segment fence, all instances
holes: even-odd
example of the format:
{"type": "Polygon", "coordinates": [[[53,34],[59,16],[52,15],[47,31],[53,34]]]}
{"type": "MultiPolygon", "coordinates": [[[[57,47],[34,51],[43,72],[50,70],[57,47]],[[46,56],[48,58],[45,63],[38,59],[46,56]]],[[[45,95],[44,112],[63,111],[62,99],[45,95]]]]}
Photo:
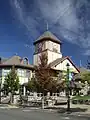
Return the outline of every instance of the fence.
{"type": "MultiPolygon", "coordinates": [[[[37,102],[42,101],[42,98],[43,94],[42,93],[38,93],[34,92],[35,93],[29,92],[31,93],[27,93],[29,94],[25,96],[22,96],[23,100],[25,99],[26,101],[26,98],[28,102],[33,102],[33,101],[37,102]]],[[[46,100],[50,100],[59,101],[66,101],[66,96],[63,92],[59,93],[52,93],[52,95],[50,95],[49,91],[45,97],[46,100]]],[[[20,95],[14,95],[14,103],[16,104],[19,99],[20,99],[20,95]]],[[[11,96],[8,96],[4,98],[3,97],[2,102],[6,102],[9,101],[10,97],[11,96]]]]}

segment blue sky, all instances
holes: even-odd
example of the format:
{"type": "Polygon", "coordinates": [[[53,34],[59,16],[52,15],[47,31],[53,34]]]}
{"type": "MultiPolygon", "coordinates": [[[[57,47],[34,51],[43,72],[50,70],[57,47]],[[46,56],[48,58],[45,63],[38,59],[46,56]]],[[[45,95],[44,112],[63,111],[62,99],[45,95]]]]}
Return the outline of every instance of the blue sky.
{"type": "Polygon", "coordinates": [[[83,65],[85,66],[86,62],[87,59],[90,54],[90,4],[90,0],[0,0],[0,56],[3,57],[10,57],[16,54],[16,53],[20,56],[24,57],[26,56],[30,59],[30,63],[32,63],[33,53],[34,52],[33,43],[42,33],[46,31],[46,25],[48,21],[49,26],[49,30],[53,33],[63,42],[62,47],[62,52],[64,56],[71,56],[71,58],[75,63],[75,64],[79,65],[81,59],[83,65]]]}

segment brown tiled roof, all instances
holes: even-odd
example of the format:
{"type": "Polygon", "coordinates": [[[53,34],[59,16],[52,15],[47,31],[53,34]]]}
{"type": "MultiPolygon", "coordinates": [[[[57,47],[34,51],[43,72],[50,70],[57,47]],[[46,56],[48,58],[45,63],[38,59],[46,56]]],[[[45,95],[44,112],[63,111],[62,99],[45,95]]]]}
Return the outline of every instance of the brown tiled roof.
{"type": "Polygon", "coordinates": [[[2,61],[2,63],[0,65],[1,67],[6,66],[10,66],[14,65],[17,66],[29,68],[34,68],[34,66],[30,64],[26,65],[21,62],[22,58],[18,56],[14,56],[4,61],[2,61]]]}
{"type": "Polygon", "coordinates": [[[59,58],[55,60],[49,64],[51,68],[52,67],[55,66],[62,62],[67,58],[65,57],[61,57],[63,58],[59,58]]]}
{"type": "Polygon", "coordinates": [[[60,44],[61,42],[54,34],[49,31],[47,31],[43,33],[34,43],[35,44],[41,41],[46,40],[51,40],[60,44]]]}
{"type": "Polygon", "coordinates": [[[11,65],[9,64],[13,65],[12,64],[16,65],[21,64],[20,59],[21,61],[21,57],[17,56],[14,56],[12,57],[6,61],[2,63],[8,65],[8,64],[11,65]]]}

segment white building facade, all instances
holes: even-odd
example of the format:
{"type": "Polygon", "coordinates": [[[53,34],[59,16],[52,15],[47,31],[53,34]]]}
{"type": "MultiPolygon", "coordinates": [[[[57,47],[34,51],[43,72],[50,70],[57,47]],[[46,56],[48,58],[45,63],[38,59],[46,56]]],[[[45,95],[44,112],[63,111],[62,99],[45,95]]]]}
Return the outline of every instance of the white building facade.
{"type": "Polygon", "coordinates": [[[29,80],[31,80],[33,73],[34,68],[33,65],[30,65],[27,58],[23,58],[23,59],[18,56],[14,56],[9,59],[7,59],[7,60],[3,62],[3,59],[0,65],[0,77],[1,83],[3,86],[5,79],[5,78],[7,75],[7,73],[8,75],[13,65],[15,66],[15,69],[19,78],[19,82],[21,86],[22,85],[25,83],[28,83],[29,80]]]}

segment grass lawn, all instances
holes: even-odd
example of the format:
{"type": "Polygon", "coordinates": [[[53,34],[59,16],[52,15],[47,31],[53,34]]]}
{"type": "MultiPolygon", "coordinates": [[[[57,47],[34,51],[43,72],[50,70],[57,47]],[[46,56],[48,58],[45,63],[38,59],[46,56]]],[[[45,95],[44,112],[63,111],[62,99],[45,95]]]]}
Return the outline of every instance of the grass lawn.
{"type": "Polygon", "coordinates": [[[71,99],[74,100],[90,100],[90,96],[75,96],[71,99]]]}

